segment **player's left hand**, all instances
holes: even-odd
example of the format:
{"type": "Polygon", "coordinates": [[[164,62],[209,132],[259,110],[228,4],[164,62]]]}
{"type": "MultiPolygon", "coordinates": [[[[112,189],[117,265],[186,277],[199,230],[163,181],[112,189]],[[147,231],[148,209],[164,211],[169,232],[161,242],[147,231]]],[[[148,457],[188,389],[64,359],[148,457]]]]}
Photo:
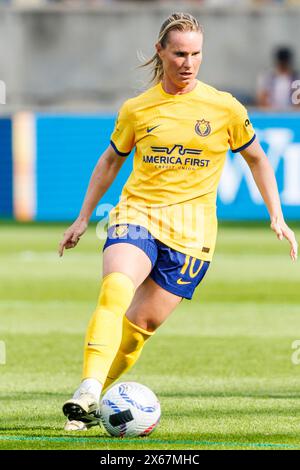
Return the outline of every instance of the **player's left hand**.
{"type": "Polygon", "coordinates": [[[270,226],[272,230],[276,233],[277,237],[279,240],[283,240],[283,238],[286,238],[290,244],[290,256],[293,261],[297,261],[298,249],[298,244],[296,240],[294,232],[290,229],[283,219],[278,217],[275,217],[271,219],[271,224],[270,226]]]}

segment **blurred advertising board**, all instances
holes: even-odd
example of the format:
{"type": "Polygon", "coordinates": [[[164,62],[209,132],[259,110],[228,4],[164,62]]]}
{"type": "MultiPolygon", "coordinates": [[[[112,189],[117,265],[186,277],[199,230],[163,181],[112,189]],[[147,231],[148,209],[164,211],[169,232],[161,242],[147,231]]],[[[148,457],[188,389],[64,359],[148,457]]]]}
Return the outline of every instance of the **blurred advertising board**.
{"type": "MultiPolygon", "coordinates": [[[[13,215],[19,220],[31,220],[48,221],[73,220],[77,216],[94,166],[109,142],[114,125],[115,115],[75,115],[18,113],[12,119],[0,119],[1,154],[0,159],[0,217],[8,217],[13,215]]],[[[287,219],[300,219],[300,117],[297,113],[279,114],[252,112],[250,116],[261,143],[275,171],[284,212],[287,219]]],[[[255,220],[268,218],[267,212],[249,169],[241,154],[228,153],[218,191],[217,207],[219,220],[255,220]]],[[[118,201],[121,190],[132,169],[132,153],[127,159],[115,181],[102,200],[102,204],[115,205],[118,201]]]]}

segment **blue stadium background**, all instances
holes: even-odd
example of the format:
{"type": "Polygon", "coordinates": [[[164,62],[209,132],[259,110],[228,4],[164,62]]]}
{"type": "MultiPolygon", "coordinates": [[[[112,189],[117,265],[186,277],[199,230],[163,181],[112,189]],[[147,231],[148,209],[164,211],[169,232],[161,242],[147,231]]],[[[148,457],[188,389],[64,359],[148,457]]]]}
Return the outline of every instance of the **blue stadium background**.
{"type": "MultiPolygon", "coordinates": [[[[77,217],[92,170],[99,156],[107,146],[114,125],[115,115],[56,115],[36,114],[36,156],[35,173],[36,195],[34,219],[40,221],[68,221],[77,217]]],[[[268,114],[252,113],[250,116],[263,146],[275,170],[285,215],[289,219],[300,219],[300,121],[296,114],[268,114]]],[[[251,175],[241,156],[229,153],[218,195],[218,215],[220,220],[255,220],[267,218],[268,214],[261,200],[251,190],[251,175]]],[[[12,119],[7,117],[0,119],[1,152],[0,157],[0,217],[13,218],[13,156],[12,119]]],[[[132,154],[124,164],[116,180],[101,202],[116,205],[122,188],[130,173],[132,166],[132,154]]]]}

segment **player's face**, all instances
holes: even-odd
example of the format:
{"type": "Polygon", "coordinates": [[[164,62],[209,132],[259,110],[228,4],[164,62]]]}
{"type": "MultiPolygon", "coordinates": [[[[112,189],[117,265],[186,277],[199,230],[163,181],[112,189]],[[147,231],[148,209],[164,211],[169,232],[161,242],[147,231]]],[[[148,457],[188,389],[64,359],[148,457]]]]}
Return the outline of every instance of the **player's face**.
{"type": "Polygon", "coordinates": [[[203,36],[201,32],[196,32],[192,31],[182,32],[174,30],[169,33],[167,42],[164,49],[160,44],[156,45],[157,51],[163,63],[164,73],[164,78],[163,80],[169,89],[177,90],[184,90],[188,91],[194,87],[195,82],[202,59],[202,52],[203,36]]]}

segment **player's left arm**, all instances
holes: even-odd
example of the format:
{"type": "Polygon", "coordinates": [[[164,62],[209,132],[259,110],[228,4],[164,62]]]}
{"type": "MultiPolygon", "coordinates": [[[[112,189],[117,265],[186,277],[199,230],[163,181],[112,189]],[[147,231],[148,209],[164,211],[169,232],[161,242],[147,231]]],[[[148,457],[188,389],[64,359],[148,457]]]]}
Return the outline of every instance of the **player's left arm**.
{"type": "Polygon", "coordinates": [[[294,262],[297,258],[298,245],[294,233],[285,222],[281,206],[277,183],[273,169],[257,138],[245,149],[240,152],[250,168],[256,184],[263,198],[269,212],[271,223],[271,228],[276,234],[279,240],[286,238],[290,244],[290,256],[294,262]]]}

